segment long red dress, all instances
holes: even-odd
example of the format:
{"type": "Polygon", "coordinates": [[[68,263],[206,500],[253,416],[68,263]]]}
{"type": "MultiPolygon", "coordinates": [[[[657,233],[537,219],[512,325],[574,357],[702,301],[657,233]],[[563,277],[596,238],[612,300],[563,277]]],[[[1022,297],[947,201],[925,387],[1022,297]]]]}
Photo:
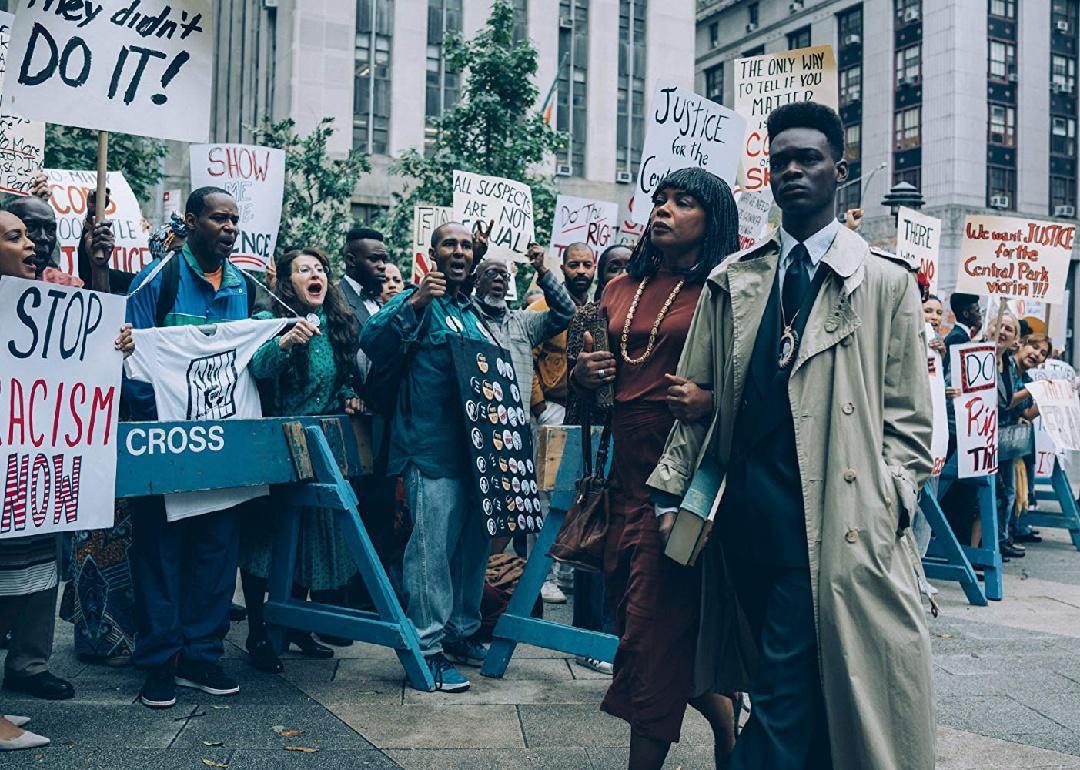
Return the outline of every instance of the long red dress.
{"type": "MultiPolygon", "coordinates": [[[[663,555],[663,547],[646,480],[659,460],[674,419],[665,401],[668,383],[663,374],[675,372],[702,286],[685,284],[661,323],[652,354],[642,364],[630,365],[621,357],[620,342],[626,317],[640,282],[622,274],[606,286],[601,305],[607,310],[610,349],[615,352],[617,371],[612,429],[613,436],[611,522],[605,553],[605,585],[619,640],[613,681],[601,706],[603,710],[630,723],[640,734],[660,741],[677,742],[691,691],[700,606],[700,575],[697,569],[683,567],[663,555]]],[[[631,324],[627,353],[633,359],[642,356],[657,316],[682,275],[663,271],[648,281],[631,324]]]]}

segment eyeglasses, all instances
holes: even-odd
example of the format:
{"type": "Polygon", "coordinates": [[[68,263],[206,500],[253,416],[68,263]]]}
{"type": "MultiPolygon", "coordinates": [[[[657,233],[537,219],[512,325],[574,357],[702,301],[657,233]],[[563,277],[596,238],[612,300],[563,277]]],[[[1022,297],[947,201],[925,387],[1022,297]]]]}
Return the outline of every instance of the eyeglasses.
{"type": "Polygon", "coordinates": [[[496,269],[492,268],[485,271],[484,274],[485,276],[493,278],[502,278],[505,280],[509,280],[510,276],[510,273],[504,270],[496,269]]]}
{"type": "Polygon", "coordinates": [[[308,265],[303,265],[296,269],[297,275],[306,276],[313,274],[326,276],[326,269],[321,265],[310,266],[308,265]]]}

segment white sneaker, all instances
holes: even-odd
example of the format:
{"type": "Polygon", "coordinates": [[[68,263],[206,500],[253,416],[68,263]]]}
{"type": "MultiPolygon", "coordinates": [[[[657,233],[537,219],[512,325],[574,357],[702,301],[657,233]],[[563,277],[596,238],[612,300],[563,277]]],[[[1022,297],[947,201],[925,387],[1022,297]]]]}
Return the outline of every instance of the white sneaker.
{"type": "Polygon", "coordinates": [[[577,664],[583,667],[609,676],[613,675],[613,664],[609,662],[596,659],[578,656],[574,659],[577,664]]]}
{"type": "Polygon", "coordinates": [[[549,580],[544,583],[541,590],[541,598],[544,603],[563,604],[567,603],[567,598],[563,592],[555,583],[549,580]]]}
{"type": "Polygon", "coordinates": [[[0,740],[0,751],[10,751],[30,749],[43,747],[50,744],[50,739],[25,730],[22,734],[15,738],[7,740],[0,740]]]}

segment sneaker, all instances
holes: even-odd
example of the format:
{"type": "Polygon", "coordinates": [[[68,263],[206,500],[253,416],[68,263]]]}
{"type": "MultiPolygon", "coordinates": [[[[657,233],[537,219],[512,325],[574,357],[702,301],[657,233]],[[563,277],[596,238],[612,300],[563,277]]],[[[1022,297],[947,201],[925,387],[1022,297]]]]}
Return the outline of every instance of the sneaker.
{"type": "Polygon", "coordinates": [[[475,667],[481,667],[486,659],[487,649],[481,644],[468,640],[444,643],[444,652],[447,659],[454,663],[475,667]]]}
{"type": "Polygon", "coordinates": [[[200,690],[210,695],[221,696],[233,695],[239,692],[239,687],[236,681],[229,677],[219,665],[215,663],[189,661],[181,659],[176,669],[175,680],[176,685],[200,690]]]}
{"type": "Polygon", "coordinates": [[[541,597],[544,603],[557,604],[565,604],[567,601],[567,597],[559,587],[553,582],[549,580],[544,582],[541,591],[541,597]]]}
{"type": "Polygon", "coordinates": [[[434,681],[436,690],[446,692],[463,692],[469,689],[470,683],[447,659],[441,652],[427,659],[434,681]]]}
{"type": "Polygon", "coordinates": [[[609,662],[597,659],[578,656],[574,659],[578,665],[596,672],[610,676],[613,675],[613,664],[609,662]]]}
{"type": "Polygon", "coordinates": [[[139,696],[140,703],[150,708],[161,709],[173,707],[176,702],[176,689],[175,672],[171,663],[151,670],[148,672],[139,696]]]}

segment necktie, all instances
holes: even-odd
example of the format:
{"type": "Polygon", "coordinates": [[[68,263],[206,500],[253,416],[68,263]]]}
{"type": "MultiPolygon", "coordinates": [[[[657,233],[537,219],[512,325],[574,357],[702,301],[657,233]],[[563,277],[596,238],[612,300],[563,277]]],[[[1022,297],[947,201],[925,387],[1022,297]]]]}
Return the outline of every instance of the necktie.
{"type": "Polygon", "coordinates": [[[801,307],[807,291],[810,285],[809,268],[809,253],[804,244],[798,243],[789,254],[789,264],[785,273],[782,289],[782,302],[785,324],[791,324],[801,307]]]}

